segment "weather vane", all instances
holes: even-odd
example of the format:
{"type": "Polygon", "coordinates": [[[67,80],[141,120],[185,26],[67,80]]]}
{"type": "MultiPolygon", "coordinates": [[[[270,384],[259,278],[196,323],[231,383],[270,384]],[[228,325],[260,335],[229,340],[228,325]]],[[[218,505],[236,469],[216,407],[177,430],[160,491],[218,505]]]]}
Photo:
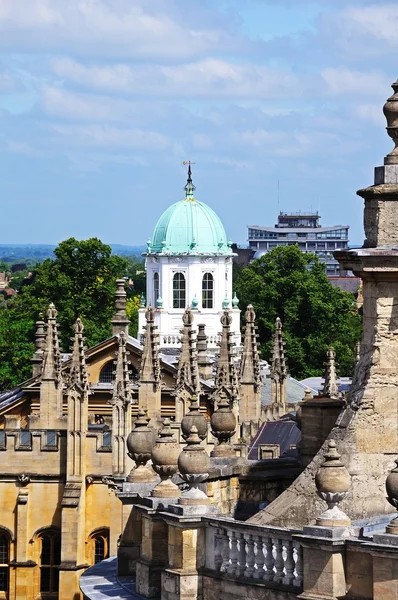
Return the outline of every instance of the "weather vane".
{"type": "Polygon", "coordinates": [[[197,164],[195,162],[191,162],[190,160],[186,161],[182,161],[184,162],[182,163],[184,166],[189,165],[189,166],[193,164],[197,164]]]}

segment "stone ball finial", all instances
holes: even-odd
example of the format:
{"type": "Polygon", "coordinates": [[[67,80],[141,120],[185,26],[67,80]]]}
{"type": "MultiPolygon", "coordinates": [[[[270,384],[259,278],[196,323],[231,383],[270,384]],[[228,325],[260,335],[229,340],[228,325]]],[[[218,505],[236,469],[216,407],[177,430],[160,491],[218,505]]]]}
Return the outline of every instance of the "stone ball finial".
{"type": "Polygon", "coordinates": [[[215,447],[211,453],[211,457],[231,457],[235,456],[234,451],[229,442],[235,431],[237,424],[236,418],[230,407],[230,404],[225,393],[221,393],[219,397],[219,401],[217,410],[213,414],[211,418],[211,430],[213,435],[218,439],[219,443],[215,447]]]}
{"type": "Polygon", "coordinates": [[[192,324],[194,320],[194,316],[192,312],[191,308],[187,307],[184,312],[182,318],[183,324],[186,326],[192,325],[192,324]]]}
{"type": "Polygon", "coordinates": [[[255,321],[256,315],[253,306],[250,304],[249,304],[245,313],[245,317],[246,323],[254,323],[255,321]]]}
{"type": "Polygon", "coordinates": [[[180,452],[180,446],[174,437],[170,425],[170,419],[166,418],[163,423],[163,427],[160,431],[152,450],[152,461],[155,472],[159,474],[161,481],[152,491],[152,496],[166,498],[176,498],[180,496],[180,491],[176,485],[171,481],[171,477],[177,472],[178,466],[178,459],[180,452]]]}
{"type": "Polygon", "coordinates": [[[135,483],[152,482],[157,480],[153,470],[146,466],[147,462],[151,459],[151,455],[153,444],[153,432],[148,426],[147,415],[147,411],[140,407],[138,413],[138,417],[135,423],[134,429],[130,433],[127,438],[128,455],[136,464],[135,469],[132,469],[126,481],[135,483]]]}
{"type": "Polygon", "coordinates": [[[47,318],[55,320],[56,319],[58,314],[56,309],[54,303],[51,302],[47,311],[47,318]]]}
{"type": "Polygon", "coordinates": [[[385,157],[384,162],[386,164],[398,164],[398,80],[391,85],[395,93],[389,97],[383,108],[383,111],[387,121],[387,132],[394,142],[395,148],[385,157]]]}
{"type": "Polygon", "coordinates": [[[154,310],[151,305],[146,309],[145,314],[145,318],[148,324],[154,322],[154,319],[155,315],[154,310]]]}
{"type": "Polygon", "coordinates": [[[220,319],[221,323],[223,327],[227,327],[231,325],[232,321],[232,317],[229,312],[228,310],[224,310],[224,311],[220,319]]]}
{"type": "MultiPolygon", "coordinates": [[[[386,482],[387,499],[390,504],[398,511],[398,458],[395,461],[396,466],[392,469],[387,477],[386,482]]],[[[390,534],[398,534],[398,517],[394,518],[386,528],[386,532],[390,534]]]]}
{"type": "Polygon", "coordinates": [[[192,504],[197,505],[204,504],[208,504],[209,500],[206,494],[197,486],[208,478],[208,473],[210,465],[210,459],[201,442],[197,429],[194,424],[191,428],[190,433],[186,440],[187,444],[181,453],[178,459],[178,468],[182,479],[189,484],[189,488],[179,500],[179,504],[192,504]]]}
{"type": "Polygon", "coordinates": [[[182,436],[186,441],[190,433],[193,426],[197,429],[197,433],[201,441],[206,438],[208,427],[208,423],[206,417],[201,413],[200,408],[199,399],[197,395],[193,395],[190,400],[190,404],[188,412],[184,416],[181,421],[182,436]]]}
{"type": "Polygon", "coordinates": [[[340,460],[340,456],[337,450],[335,441],[331,438],[328,443],[328,451],[324,456],[324,460],[315,477],[315,482],[318,496],[324,500],[328,505],[328,509],[317,518],[316,524],[323,526],[348,526],[351,522],[347,515],[338,508],[338,504],[345,498],[351,483],[351,478],[346,468],[340,460]]]}

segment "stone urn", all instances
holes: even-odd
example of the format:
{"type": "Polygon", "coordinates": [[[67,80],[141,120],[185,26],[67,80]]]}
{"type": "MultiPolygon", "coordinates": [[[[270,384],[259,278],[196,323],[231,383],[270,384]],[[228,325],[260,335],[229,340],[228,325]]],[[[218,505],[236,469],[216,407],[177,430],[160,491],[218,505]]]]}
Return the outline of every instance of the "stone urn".
{"type": "Polygon", "coordinates": [[[209,499],[205,493],[197,487],[208,478],[208,473],[210,465],[210,458],[201,443],[196,426],[193,425],[189,435],[186,440],[187,444],[181,453],[178,458],[178,469],[183,480],[189,484],[189,488],[179,500],[179,504],[209,504],[209,499]]]}
{"type": "Polygon", "coordinates": [[[178,458],[181,451],[180,446],[173,436],[170,424],[170,420],[166,418],[160,431],[152,450],[152,458],[153,468],[160,477],[161,481],[151,492],[152,496],[164,498],[176,498],[180,496],[180,489],[171,481],[171,477],[178,471],[178,458]]]}
{"type": "Polygon", "coordinates": [[[197,395],[193,395],[191,399],[188,413],[182,418],[181,423],[182,437],[186,440],[190,435],[192,427],[195,426],[197,430],[197,434],[201,440],[205,439],[207,434],[208,427],[208,423],[206,417],[201,413],[200,409],[199,400],[197,395]]]}
{"type": "Polygon", "coordinates": [[[135,423],[134,429],[130,433],[127,439],[128,456],[136,463],[136,467],[132,469],[126,481],[133,483],[149,483],[156,480],[155,474],[151,468],[146,466],[147,462],[151,459],[151,455],[153,444],[153,431],[148,426],[147,412],[141,407],[138,412],[138,417],[135,423]]]}
{"type": "MultiPolygon", "coordinates": [[[[394,508],[398,510],[398,459],[394,461],[396,465],[394,469],[391,470],[386,480],[387,500],[394,508]]],[[[386,532],[390,534],[398,534],[398,517],[397,517],[391,521],[387,527],[386,532]]]]}
{"type": "Polygon", "coordinates": [[[383,108],[383,111],[387,121],[387,132],[394,142],[395,148],[385,158],[385,164],[398,164],[398,80],[391,85],[395,93],[390,97],[389,97],[383,108]]]}
{"type": "Polygon", "coordinates": [[[230,407],[230,404],[225,393],[220,394],[220,398],[217,410],[213,414],[211,418],[211,430],[213,435],[218,439],[219,443],[215,447],[211,453],[211,457],[231,457],[235,456],[235,453],[229,442],[235,431],[237,423],[236,418],[230,407]]]}
{"type": "Polygon", "coordinates": [[[331,527],[332,526],[347,526],[352,523],[346,514],[338,508],[338,504],[345,498],[351,483],[351,478],[346,468],[340,460],[340,456],[337,451],[335,442],[332,438],[328,444],[328,451],[324,456],[324,460],[315,477],[315,482],[318,496],[324,500],[328,505],[328,509],[317,518],[316,525],[331,527]]]}

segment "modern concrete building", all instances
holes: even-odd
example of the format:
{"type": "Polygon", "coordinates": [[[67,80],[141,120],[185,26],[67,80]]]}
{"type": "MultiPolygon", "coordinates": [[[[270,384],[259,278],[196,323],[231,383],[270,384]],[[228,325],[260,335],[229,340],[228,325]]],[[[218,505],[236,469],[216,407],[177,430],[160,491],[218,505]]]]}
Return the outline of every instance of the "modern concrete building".
{"type": "Polygon", "coordinates": [[[297,244],[302,252],[309,252],[317,254],[321,261],[326,263],[326,273],[329,277],[343,274],[338,262],[333,256],[333,252],[338,249],[347,249],[349,225],[337,225],[323,228],[320,224],[320,215],[316,212],[303,212],[292,213],[280,212],[277,224],[273,227],[268,227],[253,225],[248,225],[248,239],[250,248],[256,251],[255,259],[276,247],[297,244]]]}

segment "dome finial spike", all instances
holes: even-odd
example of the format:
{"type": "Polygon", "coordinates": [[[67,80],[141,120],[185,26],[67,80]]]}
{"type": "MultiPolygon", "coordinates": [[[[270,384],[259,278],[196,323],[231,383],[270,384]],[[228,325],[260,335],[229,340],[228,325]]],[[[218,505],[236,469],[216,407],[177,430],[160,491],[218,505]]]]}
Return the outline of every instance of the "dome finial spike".
{"type": "Polygon", "coordinates": [[[187,182],[184,188],[186,193],[186,198],[193,199],[193,193],[196,188],[195,187],[192,182],[192,174],[191,165],[196,163],[191,162],[190,160],[186,161],[183,161],[183,165],[188,165],[187,180],[187,182]]]}

